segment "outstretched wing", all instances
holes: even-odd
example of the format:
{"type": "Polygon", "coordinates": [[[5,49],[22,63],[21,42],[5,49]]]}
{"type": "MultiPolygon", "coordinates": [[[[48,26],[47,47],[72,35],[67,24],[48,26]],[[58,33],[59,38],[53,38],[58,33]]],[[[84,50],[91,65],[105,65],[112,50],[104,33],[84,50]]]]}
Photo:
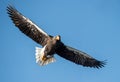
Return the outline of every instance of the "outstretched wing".
{"type": "Polygon", "coordinates": [[[88,67],[90,67],[99,68],[104,67],[105,62],[103,61],[99,61],[95,59],[87,54],[83,52],[68,46],[65,46],[62,42],[60,43],[59,44],[56,50],[56,53],[60,56],[75,63],[81,65],[88,67]]]}
{"type": "Polygon", "coordinates": [[[45,45],[49,37],[50,36],[46,33],[35,24],[29,19],[24,16],[13,7],[12,6],[8,6],[7,8],[7,12],[9,15],[9,16],[15,25],[15,26],[19,28],[20,32],[21,31],[29,37],[35,41],[39,44],[41,44],[43,47],[45,45]]]}

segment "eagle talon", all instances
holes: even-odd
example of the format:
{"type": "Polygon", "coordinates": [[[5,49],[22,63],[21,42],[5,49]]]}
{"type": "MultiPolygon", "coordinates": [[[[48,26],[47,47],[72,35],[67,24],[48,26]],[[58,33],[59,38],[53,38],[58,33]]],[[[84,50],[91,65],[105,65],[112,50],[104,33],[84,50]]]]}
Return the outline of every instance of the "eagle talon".
{"type": "Polygon", "coordinates": [[[47,59],[46,55],[45,57],[44,55],[42,58],[42,61],[46,61],[47,59]]]}

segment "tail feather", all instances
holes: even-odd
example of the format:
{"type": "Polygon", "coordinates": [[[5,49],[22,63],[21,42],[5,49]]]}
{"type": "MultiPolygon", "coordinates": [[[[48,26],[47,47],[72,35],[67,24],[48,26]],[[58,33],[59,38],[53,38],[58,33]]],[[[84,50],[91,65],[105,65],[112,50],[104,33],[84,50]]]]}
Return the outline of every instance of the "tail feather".
{"type": "Polygon", "coordinates": [[[55,62],[55,60],[54,56],[50,56],[48,57],[44,55],[45,46],[42,48],[36,47],[36,55],[35,53],[36,59],[36,63],[37,63],[42,66],[46,65],[50,63],[55,62]]]}
{"type": "Polygon", "coordinates": [[[56,61],[55,58],[51,57],[51,58],[46,59],[48,60],[43,61],[39,61],[38,64],[42,66],[46,65],[50,63],[52,63],[56,61]]]}

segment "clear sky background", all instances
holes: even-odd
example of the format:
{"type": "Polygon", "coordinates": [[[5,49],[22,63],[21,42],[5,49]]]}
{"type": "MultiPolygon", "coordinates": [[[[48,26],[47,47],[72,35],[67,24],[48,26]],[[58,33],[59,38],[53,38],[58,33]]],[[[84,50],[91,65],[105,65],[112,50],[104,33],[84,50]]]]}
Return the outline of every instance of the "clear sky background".
{"type": "Polygon", "coordinates": [[[0,82],[120,82],[120,0],[0,0],[0,82]],[[62,58],[57,55],[55,56],[57,61],[56,62],[43,67],[42,67],[35,63],[35,47],[37,46],[42,47],[20,32],[14,25],[8,16],[6,12],[6,8],[8,4],[11,4],[15,6],[20,12],[33,21],[39,26],[46,32],[49,34],[54,35],[54,36],[59,34],[62,38],[62,41],[66,44],[78,49],[84,51],[97,59],[102,60],[107,60],[107,64],[104,68],[98,69],[84,67],[70,62],[62,58]]]}

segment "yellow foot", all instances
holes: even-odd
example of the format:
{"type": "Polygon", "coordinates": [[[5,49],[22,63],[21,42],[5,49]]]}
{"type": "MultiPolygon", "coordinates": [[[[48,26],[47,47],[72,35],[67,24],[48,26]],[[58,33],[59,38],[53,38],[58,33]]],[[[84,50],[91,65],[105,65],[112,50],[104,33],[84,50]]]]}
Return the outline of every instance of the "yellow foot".
{"type": "Polygon", "coordinates": [[[44,55],[42,58],[42,61],[46,61],[47,59],[46,55],[45,57],[44,55]]]}

